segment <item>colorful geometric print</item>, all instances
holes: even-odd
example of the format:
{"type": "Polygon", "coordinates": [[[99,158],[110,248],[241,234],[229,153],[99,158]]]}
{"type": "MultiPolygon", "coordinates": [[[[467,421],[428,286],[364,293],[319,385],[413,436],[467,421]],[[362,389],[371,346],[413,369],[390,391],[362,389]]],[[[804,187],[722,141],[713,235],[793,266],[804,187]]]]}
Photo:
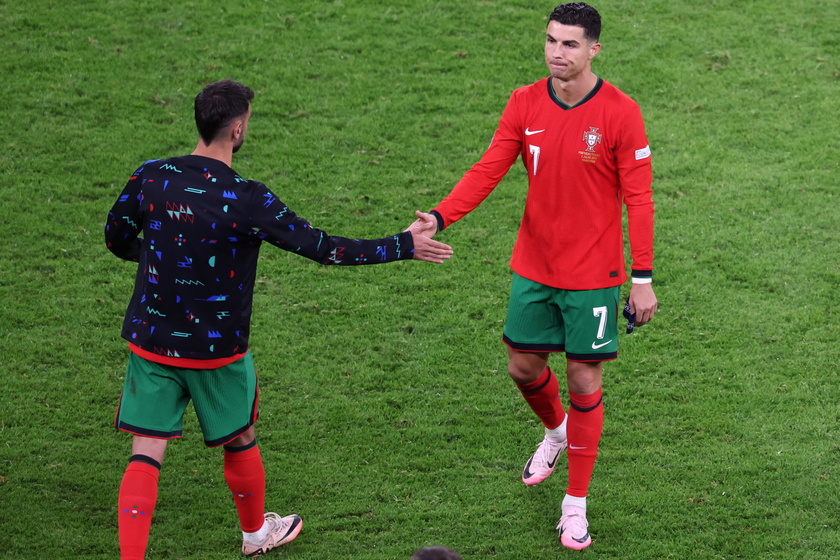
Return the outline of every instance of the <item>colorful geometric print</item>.
{"type": "Polygon", "coordinates": [[[149,160],[132,175],[109,213],[105,234],[107,246],[118,257],[138,263],[139,271],[124,322],[122,336],[145,351],[168,357],[187,359],[218,359],[240,354],[248,349],[253,294],[259,251],[263,241],[326,265],[358,265],[383,263],[413,258],[413,245],[410,233],[404,232],[385,238],[370,240],[331,236],[299,217],[262,183],[245,180],[224,163],[199,156],[184,156],[165,160],[149,160]]]}

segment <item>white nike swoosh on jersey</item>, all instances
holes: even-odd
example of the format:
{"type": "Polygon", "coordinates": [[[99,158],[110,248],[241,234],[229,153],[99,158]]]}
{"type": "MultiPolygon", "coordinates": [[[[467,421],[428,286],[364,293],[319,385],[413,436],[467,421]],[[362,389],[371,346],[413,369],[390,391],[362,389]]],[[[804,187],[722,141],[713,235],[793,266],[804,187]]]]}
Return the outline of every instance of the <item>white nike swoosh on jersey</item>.
{"type": "Polygon", "coordinates": [[[526,126],[525,135],[528,136],[540,133],[545,131],[545,129],[532,131],[527,128],[526,126]]]}
{"type": "Polygon", "coordinates": [[[592,349],[595,350],[607,345],[613,341],[611,340],[608,341],[600,344],[597,344],[593,342],[592,345],[592,349]]]}

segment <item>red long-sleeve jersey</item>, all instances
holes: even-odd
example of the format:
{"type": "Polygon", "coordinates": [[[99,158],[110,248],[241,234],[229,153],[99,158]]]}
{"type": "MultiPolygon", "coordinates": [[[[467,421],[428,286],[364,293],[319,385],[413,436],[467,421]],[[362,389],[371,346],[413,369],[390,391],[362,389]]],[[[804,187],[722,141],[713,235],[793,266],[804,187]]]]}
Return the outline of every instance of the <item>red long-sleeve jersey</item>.
{"type": "Polygon", "coordinates": [[[599,289],[620,285],[627,280],[623,247],[622,202],[627,208],[633,277],[645,278],[652,276],[654,208],[651,187],[651,154],[640,109],[633,99],[602,79],[585,99],[573,107],[566,106],[555,95],[548,77],[533,84],[515,90],[503,112],[491,144],[480,160],[466,173],[449,194],[432,212],[438,215],[440,228],[447,227],[477,207],[494,189],[520,155],[528,174],[529,186],[524,213],[511,259],[511,268],[521,276],[552,287],[571,290],[599,289]]]}

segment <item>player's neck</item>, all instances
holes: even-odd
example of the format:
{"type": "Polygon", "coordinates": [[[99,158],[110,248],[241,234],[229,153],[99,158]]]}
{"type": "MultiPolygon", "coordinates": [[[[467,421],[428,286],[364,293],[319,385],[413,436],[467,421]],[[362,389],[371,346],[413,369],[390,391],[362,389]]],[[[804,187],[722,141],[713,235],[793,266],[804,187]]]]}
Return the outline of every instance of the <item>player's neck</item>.
{"type": "Polygon", "coordinates": [[[218,143],[208,145],[203,143],[200,139],[195,149],[191,155],[195,155],[215,159],[225,164],[230,168],[232,164],[232,147],[218,143]]]}
{"type": "Polygon", "coordinates": [[[553,90],[558,99],[571,108],[581,101],[594,89],[598,82],[598,77],[589,70],[577,76],[571,80],[563,80],[556,78],[552,78],[551,82],[553,90]]]}

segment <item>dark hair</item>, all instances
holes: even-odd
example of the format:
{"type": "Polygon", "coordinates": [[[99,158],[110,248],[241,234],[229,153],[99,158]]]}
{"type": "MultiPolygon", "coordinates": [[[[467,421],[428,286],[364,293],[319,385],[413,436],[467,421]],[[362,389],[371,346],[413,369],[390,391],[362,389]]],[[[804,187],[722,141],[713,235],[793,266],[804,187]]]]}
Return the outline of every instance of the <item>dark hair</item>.
{"type": "Polygon", "coordinates": [[[195,99],[194,108],[196,125],[201,138],[208,146],[223,128],[230,124],[231,120],[246,114],[254,95],[251,89],[236,81],[227,79],[205,86],[195,99]]]}
{"type": "Polygon", "coordinates": [[[441,546],[434,546],[430,547],[427,547],[417,550],[412,556],[410,560],[462,560],[461,556],[453,550],[449,548],[441,546]]]}
{"type": "Polygon", "coordinates": [[[584,36],[587,40],[598,42],[601,30],[601,19],[599,13],[594,7],[582,2],[576,2],[558,5],[549,16],[549,21],[556,21],[561,24],[566,25],[582,27],[584,30],[584,36]]]}

